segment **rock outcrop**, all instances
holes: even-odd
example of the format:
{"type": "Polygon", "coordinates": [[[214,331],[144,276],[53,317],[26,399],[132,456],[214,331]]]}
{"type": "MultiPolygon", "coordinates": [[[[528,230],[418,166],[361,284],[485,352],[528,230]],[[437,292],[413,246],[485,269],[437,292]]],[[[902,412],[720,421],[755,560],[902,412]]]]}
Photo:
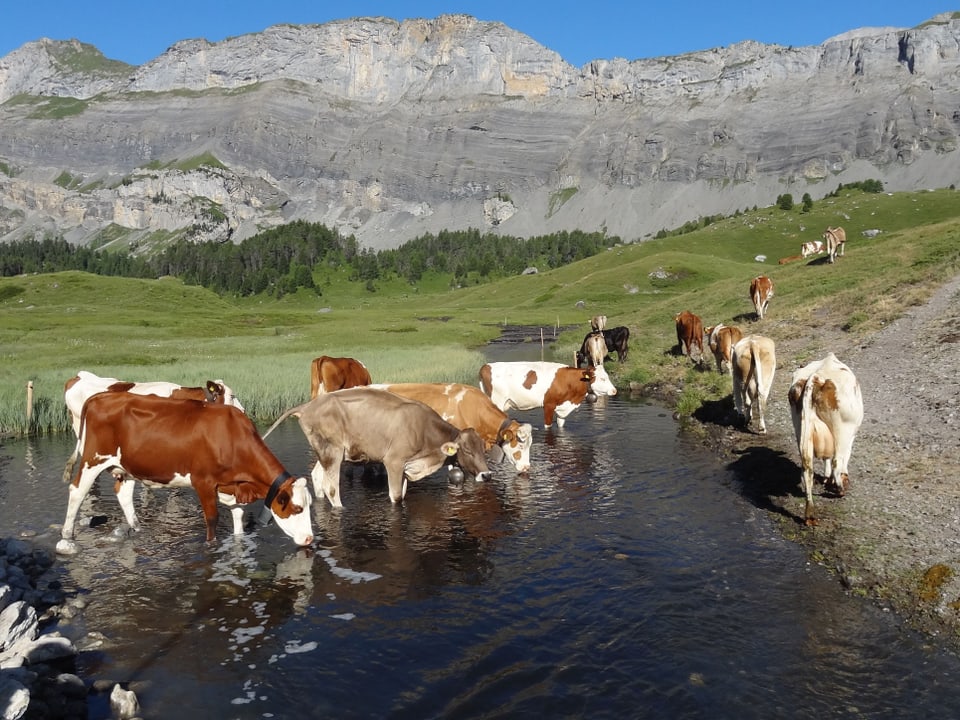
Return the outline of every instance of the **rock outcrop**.
{"type": "Polygon", "coordinates": [[[853,30],[816,46],[797,48],[751,42],[678,56],[641,60],[596,60],[580,68],[506,26],[459,15],[409,21],[370,18],[302,26],[283,25],[216,43],[187,39],[139,68],[105,59],[95,48],[73,41],[38,40],[0,59],[0,239],[60,234],[75,242],[113,242],[136,248],[173,236],[237,241],[267,227],[299,218],[326,223],[374,248],[393,247],[424,232],[471,227],[524,236],[564,229],[602,230],[632,241],[701,216],[772,203],[783,192],[820,197],[841,183],[876,177],[892,190],[951,185],[960,180],[960,13],[946,13],[912,29],[872,28],[853,30]]]}

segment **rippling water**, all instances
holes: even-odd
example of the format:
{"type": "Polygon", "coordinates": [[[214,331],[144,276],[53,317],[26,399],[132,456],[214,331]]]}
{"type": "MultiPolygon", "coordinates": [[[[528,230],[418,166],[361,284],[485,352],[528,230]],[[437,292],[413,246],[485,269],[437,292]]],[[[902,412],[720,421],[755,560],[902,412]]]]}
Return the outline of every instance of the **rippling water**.
{"type": "MultiPolygon", "coordinates": [[[[137,492],[143,532],[117,542],[111,535],[122,515],[106,478],[81,514],[106,520],[77,532],[81,555],[63,559],[66,586],[89,602],[81,624],[68,632],[99,631],[107,637],[102,647],[80,654],[83,676],[128,684],[137,691],[145,718],[491,718],[538,714],[543,717],[599,718],[950,717],[960,712],[957,657],[908,631],[868,602],[846,597],[835,579],[806,561],[803,549],[782,540],[763,513],[741,497],[729,473],[693,440],[686,439],[664,410],[623,396],[580,407],[561,430],[536,430],[531,475],[520,478],[503,463],[488,483],[449,483],[443,472],[412,485],[403,507],[391,507],[383,478],[356,472],[343,482],[343,511],[315,504],[316,548],[298,551],[274,525],[234,540],[224,512],[217,543],[207,547],[198,503],[191,490],[137,492]]],[[[0,449],[0,519],[4,535],[27,530],[52,549],[66,508],[66,488],[59,477],[71,446],[65,438],[7,441],[0,449]]],[[[306,473],[312,461],[298,424],[291,419],[267,440],[292,472],[306,473]]],[[[518,414],[542,429],[542,412],[518,414]]],[[[110,717],[105,703],[91,707],[91,717],[110,717]]]]}

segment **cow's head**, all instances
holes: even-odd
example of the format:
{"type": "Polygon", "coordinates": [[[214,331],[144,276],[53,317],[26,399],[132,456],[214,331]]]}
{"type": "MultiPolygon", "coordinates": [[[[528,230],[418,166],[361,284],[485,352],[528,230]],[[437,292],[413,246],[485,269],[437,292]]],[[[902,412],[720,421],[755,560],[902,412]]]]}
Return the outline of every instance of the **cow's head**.
{"type": "Polygon", "coordinates": [[[274,481],[264,501],[264,510],[269,510],[269,515],[261,513],[260,520],[261,524],[266,524],[271,516],[276,519],[278,525],[283,532],[293,539],[295,543],[302,546],[310,545],[313,541],[312,523],[310,509],[312,498],[308,490],[305,478],[294,478],[284,473],[274,481]]]}
{"type": "Polygon", "coordinates": [[[603,366],[600,365],[590,369],[593,371],[594,377],[590,384],[591,390],[598,395],[605,395],[614,396],[617,394],[617,390],[603,366]]]}
{"type": "Polygon", "coordinates": [[[521,424],[515,420],[507,419],[498,434],[498,444],[506,455],[514,465],[518,473],[527,473],[530,468],[530,451],[532,444],[532,425],[528,423],[521,424]]]}
{"type": "Polygon", "coordinates": [[[467,428],[458,434],[455,444],[455,462],[465,473],[475,476],[476,480],[483,481],[489,477],[490,471],[486,461],[485,444],[478,432],[472,428],[467,428]]]}

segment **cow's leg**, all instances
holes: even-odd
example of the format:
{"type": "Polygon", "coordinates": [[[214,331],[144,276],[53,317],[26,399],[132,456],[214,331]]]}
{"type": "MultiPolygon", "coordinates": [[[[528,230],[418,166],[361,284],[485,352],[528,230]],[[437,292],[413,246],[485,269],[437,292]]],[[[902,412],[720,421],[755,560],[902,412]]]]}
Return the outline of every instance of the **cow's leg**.
{"type": "Polygon", "coordinates": [[[74,540],[76,516],[83,501],[101,472],[111,465],[111,460],[94,466],[83,466],[77,471],[76,476],[69,487],[68,503],[66,515],[61,531],[61,539],[56,546],[56,552],[63,554],[76,554],[77,548],[74,540]]]}
{"type": "Polygon", "coordinates": [[[391,502],[395,504],[403,501],[408,487],[408,479],[402,462],[390,461],[384,460],[384,466],[387,472],[388,484],[388,491],[391,502]]]}
{"type": "MultiPolygon", "coordinates": [[[[135,509],[133,498],[135,479],[127,477],[118,479],[115,485],[115,493],[128,525],[134,531],[139,532],[141,528],[135,509]]],[[[117,528],[116,535],[123,535],[122,528],[117,528]]]]}
{"type": "Polygon", "coordinates": [[[815,515],[813,496],[814,475],[813,468],[813,458],[812,454],[808,457],[802,457],[803,471],[802,480],[803,488],[805,495],[805,525],[812,526],[819,524],[815,515]]]}
{"type": "Polygon", "coordinates": [[[243,525],[244,507],[237,503],[235,496],[224,493],[218,493],[218,501],[229,509],[233,523],[233,535],[242,535],[244,531],[243,525]]]}
{"type": "MultiPolygon", "coordinates": [[[[547,429],[552,425],[556,407],[554,403],[545,401],[544,408],[544,428],[547,429]]],[[[563,419],[557,418],[558,426],[562,427],[563,423],[563,419]]]]}
{"type": "Polygon", "coordinates": [[[342,503],[340,497],[340,470],[342,462],[343,450],[328,446],[318,454],[318,460],[311,472],[311,476],[316,497],[326,497],[333,508],[342,508],[342,503]]]}
{"type": "MultiPolygon", "coordinates": [[[[218,500],[218,493],[211,491],[212,492],[202,494],[198,492],[206,526],[206,542],[214,542],[219,517],[219,513],[217,504],[218,500]]],[[[200,485],[194,481],[193,485],[195,489],[200,485]]]]}
{"type": "Polygon", "coordinates": [[[765,416],[765,412],[767,397],[763,393],[758,395],[757,403],[759,430],[761,434],[766,434],[765,416]]]}

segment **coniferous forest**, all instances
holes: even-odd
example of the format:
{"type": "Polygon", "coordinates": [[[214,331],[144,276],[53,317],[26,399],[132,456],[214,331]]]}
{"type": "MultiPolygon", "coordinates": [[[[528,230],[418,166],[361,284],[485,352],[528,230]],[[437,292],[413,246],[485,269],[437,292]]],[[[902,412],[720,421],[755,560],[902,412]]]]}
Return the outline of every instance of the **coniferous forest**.
{"type": "Polygon", "coordinates": [[[554,268],[591,256],[620,242],[620,238],[599,233],[566,231],[523,239],[475,230],[448,231],[420,236],[397,248],[377,251],[360,247],[353,236],[345,237],[321,224],[297,221],[259,233],[240,242],[192,242],[181,238],[156,251],[137,255],[124,251],[75,246],[60,237],[0,243],[0,272],[3,276],[76,270],[97,274],[141,278],[177,277],[188,284],[200,285],[222,295],[248,296],[264,293],[279,297],[305,287],[321,293],[314,280],[314,272],[323,267],[348,269],[350,280],[364,283],[372,291],[376,280],[398,276],[415,285],[427,271],[449,274],[453,285],[487,281],[521,273],[530,266],[542,270],[554,268]]]}

